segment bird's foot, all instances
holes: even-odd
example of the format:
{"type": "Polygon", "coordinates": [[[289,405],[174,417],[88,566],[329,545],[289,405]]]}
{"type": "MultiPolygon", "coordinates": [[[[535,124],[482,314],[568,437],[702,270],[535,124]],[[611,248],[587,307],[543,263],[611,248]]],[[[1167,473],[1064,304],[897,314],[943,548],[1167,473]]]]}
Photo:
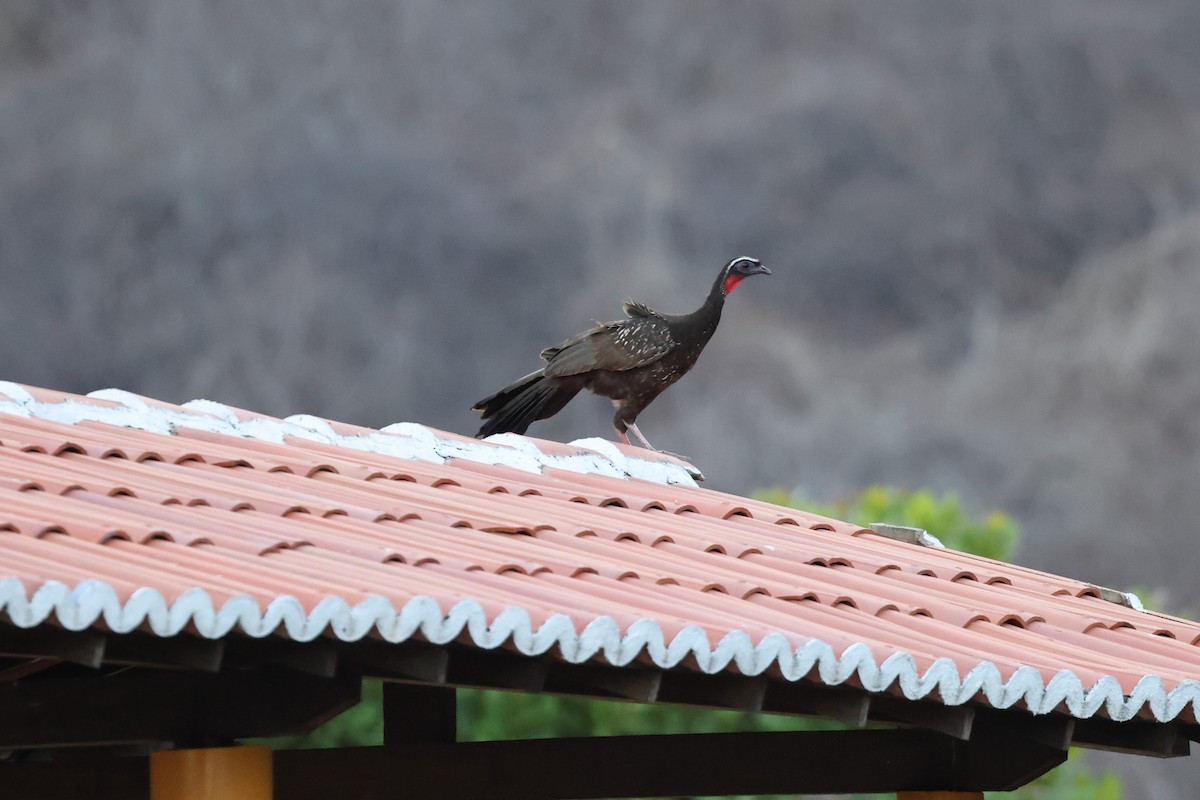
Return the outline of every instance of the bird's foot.
{"type": "MultiPolygon", "coordinates": [[[[652,445],[634,424],[630,424],[628,428],[646,449],[656,453],[678,459],[682,461],[690,463],[686,457],[667,451],[658,449],[652,445]]],[[[625,444],[631,444],[628,436],[624,433],[617,431],[618,435],[625,444]]]]}
{"type": "Polygon", "coordinates": [[[640,431],[636,425],[632,423],[627,427],[646,448],[657,452],[657,450],[646,438],[640,431]]]}

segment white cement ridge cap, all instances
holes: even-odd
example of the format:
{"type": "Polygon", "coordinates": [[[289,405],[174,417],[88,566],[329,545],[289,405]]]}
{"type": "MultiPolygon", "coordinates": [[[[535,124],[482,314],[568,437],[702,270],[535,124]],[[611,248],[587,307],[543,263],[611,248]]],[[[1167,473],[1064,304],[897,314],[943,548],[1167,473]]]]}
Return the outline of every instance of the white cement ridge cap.
{"type": "Polygon", "coordinates": [[[338,434],[326,419],[302,414],[280,419],[264,416],[241,417],[236,410],[215,401],[197,399],[175,407],[166,407],[147,402],[136,394],[117,389],[98,390],[83,398],[41,403],[20,384],[0,381],[0,413],[38,418],[68,424],[91,421],[171,436],[181,427],[281,444],[290,436],[387,456],[441,463],[456,458],[538,473],[548,467],[579,473],[619,478],[631,477],[667,485],[680,484],[696,488],[699,472],[685,463],[665,456],[644,458],[624,453],[610,442],[600,439],[583,439],[570,443],[571,453],[548,453],[538,446],[538,440],[515,434],[499,434],[482,441],[444,435],[440,431],[415,423],[398,423],[360,434],[338,434]],[[92,398],[106,403],[87,402],[92,398]]]}

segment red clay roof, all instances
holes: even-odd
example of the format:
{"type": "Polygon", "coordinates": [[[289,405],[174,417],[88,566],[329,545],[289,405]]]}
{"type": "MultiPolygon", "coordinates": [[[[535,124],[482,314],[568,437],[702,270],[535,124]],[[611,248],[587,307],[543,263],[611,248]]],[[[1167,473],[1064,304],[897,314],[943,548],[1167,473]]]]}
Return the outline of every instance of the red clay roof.
{"type": "Polygon", "coordinates": [[[893,540],[848,523],[696,487],[687,464],[646,451],[591,439],[567,445],[508,435],[483,442],[407,423],[380,432],[309,417],[276,420],[205,401],[175,406],[113,390],[82,397],[0,382],[0,608],[22,628],[55,621],[73,630],[99,625],[118,632],[140,629],[171,637],[186,628],[215,639],[237,628],[258,637],[280,629],[294,639],[469,641],[578,662],[594,659],[729,671],[893,691],[954,705],[976,699],[1004,709],[1019,703],[1035,711],[1194,722],[1200,690],[1200,624],[1107,602],[1093,585],[967,554],[893,540]]]}

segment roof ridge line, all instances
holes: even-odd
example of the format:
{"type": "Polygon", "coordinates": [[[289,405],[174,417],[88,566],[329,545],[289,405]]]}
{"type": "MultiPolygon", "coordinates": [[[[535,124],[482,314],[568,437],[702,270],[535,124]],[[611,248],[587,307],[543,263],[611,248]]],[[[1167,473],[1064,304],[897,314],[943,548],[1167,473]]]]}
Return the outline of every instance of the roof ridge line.
{"type": "Polygon", "coordinates": [[[398,423],[352,435],[338,433],[327,419],[304,413],[281,419],[259,414],[244,420],[230,405],[199,398],[177,406],[159,402],[150,403],[135,393],[113,388],[94,391],[85,396],[71,395],[58,402],[41,402],[24,385],[0,380],[0,412],[70,424],[92,421],[172,436],[180,427],[283,444],[289,435],[350,449],[441,464],[453,458],[498,465],[538,473],[549,467],[577,473],[646,480],[665,485],[679,484],[697,488],[698,471],[684,467],[684,462],[664,458],[652,460],[629,455],[605,440],[583,439],[570,442],[577,452],[558,455],[541,450],[534,438],[513,434],[498,434],[484,441],[468,439],[417,423],[398,423]],[[101,400],[116,406],[101,405],[87,400],[101,400]]]}

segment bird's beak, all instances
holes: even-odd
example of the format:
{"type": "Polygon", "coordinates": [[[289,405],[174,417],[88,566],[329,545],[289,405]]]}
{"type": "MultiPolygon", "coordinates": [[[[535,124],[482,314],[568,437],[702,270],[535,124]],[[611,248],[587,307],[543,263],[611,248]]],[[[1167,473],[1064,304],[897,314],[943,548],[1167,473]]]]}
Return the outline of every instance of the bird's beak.
{"type": "Polygon", "coordinates": [[[768,275],[772,274],[771,270],[762,264],[757,264],[754,274],[763,274],[768,275]]]}

